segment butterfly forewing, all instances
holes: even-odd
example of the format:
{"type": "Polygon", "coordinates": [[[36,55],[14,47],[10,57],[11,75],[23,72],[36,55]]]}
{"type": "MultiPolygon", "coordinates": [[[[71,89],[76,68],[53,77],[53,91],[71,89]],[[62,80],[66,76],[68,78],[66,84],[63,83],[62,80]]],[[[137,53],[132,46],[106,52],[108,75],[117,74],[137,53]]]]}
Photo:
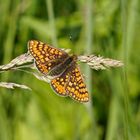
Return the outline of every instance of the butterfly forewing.
{"type": "Polygon", "coordinates": [[[66,86],[66,92],[69,96],[75,100],[79,101],[80,102],[88,102],[89,99],[89,95],[85,84],[83,80],[83,78],[78,67],[78,66],[75,65],[72,70],[70,76],[69,80],[66,86]]]}
{"type": "Polygon", "coordinates": [[[39,41],[33,40],[32,40],[28,42],[28,47],[29,51],[34,58],[35,59],[35,63],[39,71],[40,71],[44,74],[47,74],[49,71],[50,70],[57,65],[62,62],[62,60],[68,57],[68,55],[65,51],[55,48],[54,48],[51,46],[46,44],[39,41]]]}

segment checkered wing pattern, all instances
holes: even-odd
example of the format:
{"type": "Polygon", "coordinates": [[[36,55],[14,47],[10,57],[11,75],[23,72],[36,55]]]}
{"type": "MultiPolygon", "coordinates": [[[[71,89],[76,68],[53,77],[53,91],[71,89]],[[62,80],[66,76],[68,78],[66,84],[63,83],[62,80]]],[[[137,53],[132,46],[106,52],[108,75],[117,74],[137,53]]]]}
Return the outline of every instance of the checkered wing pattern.
{"type": "Polygon", "coordinates": [[[65,89],[66,85],[68,82],[70,75],[70,71],[68,68],[62,75],[52,80],[51,81],[51,86],[55,92],[59,95],[64,96],[68,96],[68,94],[67,94],[65,89]]]}
{"type": "Polygon", "coordinates": [[[56,78],[51,81],[51,85],[55,92],[59,95],[65,96],[69,96],[73,99],[78,101],[79,102],[88,102],[89,98],[89,95],[85,84],[84,83],[82,76],[78,67],[74,65],[73,67],[72,65],[72,68],[67,69],[62,75],[56,78]]]}
{"type": "Polygon", "coordinates": [[[38,70],[44,74],[47,74],[54,66],[58,65],[61,61],[61,60],[65,59],[68,55],[66,52],[60,49],[55,48],[49,45],[39,41],[33,40],[32,40],[28,42],[28,47],[30,54],[34,57],[36,66],[37,66],[38,70]]]}
{"type": "Polygon", "coordinates": [[[83,78],[80,72],[80,68],[79,70],[78,66],[76,66],[72,69],[69,80],[66,86],[66,92],[71,98],[80,102],[88,102],[89,98],[89,95],[85,84],[83,80],[83,78]]]}

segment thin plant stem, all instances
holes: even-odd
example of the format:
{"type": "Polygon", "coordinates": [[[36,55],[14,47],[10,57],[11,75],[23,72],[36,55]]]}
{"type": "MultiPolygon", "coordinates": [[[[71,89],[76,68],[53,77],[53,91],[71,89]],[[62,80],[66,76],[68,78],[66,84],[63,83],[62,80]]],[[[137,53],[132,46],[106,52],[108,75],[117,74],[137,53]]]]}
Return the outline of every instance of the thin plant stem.
{"type": "Polygon", "coordinates": [[[127,8],[126,5],[127,4],[126,0],[122,0],[121,2],[122,14],[122,25],[123,37],[122,42],[123,40],[122,44],[123,54],[123,58],[125,67],[123,69],[123,74],[124,92],[123,90],[124,94],[124,98],[123,96],[124,100],[124,136],[125,140],[128,140],[129,139],[128,134],[128,103],[129,105],[128,95],[129,91],[128,93],[128,87],[127,83],[128,85],[127,76],[127,72],[128,58],[127,60],[128,56],[128,52],[127,39],[128,36],[127,31],[128,31],[127,28],[127,18],[126,14],[127,16],[126,9],[127,8]]]}
{"type": "Polygon", "coordinates": [[[127,57],[128,61],[127,59],[128,62],[131,54],[131,50],[133,46],[133,43],[132,45],[135,33],[135,26],[134,26],[136,22],[137,18],[136,19],[137,14],[136,16],[137,12],[136,14],[137,10],[138,5],[139,7],[139,0],[132,0],[130,4],[130,12],[128,18],[128,23],[126,29],[127,27],[127,36],[126,40],[128,41],[126,41],[127,47],[127,57]]]}
{"type": "MultiPolygon", "coordinates": [[[[10,19],[8,30],[7,36],[4,44],[4,57],[3,62],[4,64],[9,61],[10,61],[10,60],[12,56],[12,51],[15,37],[16,33],[16,28],[17,28],[16,24],[18,17],[18,12],[19,8],[18,6],[18,2],[16,3],[15,1],[16,7],[11,13],[11,15],[9,15],[10,19]]],[[[2,77],[5,82],[8,78],[8,72],[7,75],[6,75],[3,77],[2,77]]]]}
{"type": "MultiPolygon", "coordinates": [[[[85,52],[86,54],[90,54],[92,51],[92,37],[93,31],[92,33],[93,29],[93,24],[92,20],[93,22],[92,15],[92,7],[93,1],[91,0],[87,0],[86,3],[86,11],[85,15],[86,13],[85,19],[86,23],[85,21],[85,33],[86,43],[85,47],[86,45],[85,52]]],[[[92,124],[91,125],[91,132],[90,137],[92,138],[94,134],[94,138],[97,139],[97,134],[96,132],[97,128],[96,130],[95,118],[92,106],[92,101],[91,94],[93,90],[91,89],[93,88],[92,85],[92,78],[91,74],[92,76],[91,69],[88,67],[85,68],[85,73],[88,78],[86,81],[86,83],[90,96],[90,100],[88,104],[87,105],[89,112],[89,113],[91,120],[92,124]]]]}
{"type": "Polygon", "coordinates": [[[55,21],[53,9],[53,1],[51,0],[46,0],[46,3],[48,11],[48,15],[49,19],[50,27],[52,31],[52,42],[55,47],[59,46],[57,44],[57,38],[55,25],[55,21]]]}

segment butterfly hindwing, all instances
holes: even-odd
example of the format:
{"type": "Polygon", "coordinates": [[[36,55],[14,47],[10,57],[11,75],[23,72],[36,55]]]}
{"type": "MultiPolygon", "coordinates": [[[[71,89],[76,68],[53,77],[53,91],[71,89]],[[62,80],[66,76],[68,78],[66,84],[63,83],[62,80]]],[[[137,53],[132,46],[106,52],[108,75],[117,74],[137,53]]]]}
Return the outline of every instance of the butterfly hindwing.
{"type": "Polygon", "coordinates": [[[68,96],[68,94],[66,92],[65,88],[69,79],[70,75],[70,72],[68,68],[64,73],[61,74],[63,75],[58,76],[60,77],[55,78],[52,80],[51,81],[51,86],[55,92],[59,95],[64,96],[68,96]]]}
{"type": "Polygon", "coordinates": [[[66,92],[71,98],[80,102],[88,102],[89,98],[89,95],[85,84],[83,80],[83,78],[78,67],[78,66],[75,65],[72,70],[70,76],[69,80],[66,86],[66,92]]]}
{"type": "Polygon", "coordinates": [[[70,67],[72,68],[67,69],[62,75],[56,78],[51,81],[51,85],[53,89],[58,95],[65,96],[69,96],[73,99],[79,102],[88,102],[89,98],[89,95],[85,84],[84,83],[83,78],[78,67],[77,68],[76,64],[72,64],[74,65],[70,67]]]}

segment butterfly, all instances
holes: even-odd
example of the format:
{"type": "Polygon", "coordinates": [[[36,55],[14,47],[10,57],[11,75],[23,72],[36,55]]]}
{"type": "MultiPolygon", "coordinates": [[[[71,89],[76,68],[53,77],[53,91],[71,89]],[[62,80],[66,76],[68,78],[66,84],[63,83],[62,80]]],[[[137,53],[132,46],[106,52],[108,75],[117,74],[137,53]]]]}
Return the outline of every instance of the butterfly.
{"type": "Polygon", "coordinates": [[[51,86],[54,91],[59,95],[64,96],[68,96],[75,100],[79,102],[88,102],[89,100],[89,95],[85,84],[79,67],[77,63],[77,56],[75,55],[69,55],[68,53],[61,49],[56,48],[50,45],[44,43],[40,41],[34,40],[30,40],[28,43],[28,47],[29,53],[33,56],[35,64],[38,70],[45,76],[50,76],[52,77],[50,83],[51,86]]]}

